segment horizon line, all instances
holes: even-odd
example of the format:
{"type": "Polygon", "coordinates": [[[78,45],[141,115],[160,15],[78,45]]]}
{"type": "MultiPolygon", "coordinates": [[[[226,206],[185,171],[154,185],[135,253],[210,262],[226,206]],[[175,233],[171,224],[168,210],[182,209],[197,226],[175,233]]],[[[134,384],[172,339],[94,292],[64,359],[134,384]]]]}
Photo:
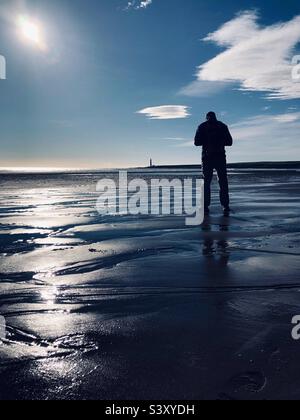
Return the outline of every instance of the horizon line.
{"type": "MultiPolygon", "coordinates": [[[[108,168],[106,167],[68,167],[38,166],[12,166],[0,167],[0,171],[4,172],[23,171],[45,172],[49,171],[51,172],[74,171],[102,171],[134,169],[151,169],[147,164],[146,166],[135,166],[113,167],[108,168]]],[[[295,164],[299,163],[300,165],[300,160],[273,160],[267,161],[264,160],[260,161],[248,161],[228,162],[228,166],[232,165],[247,164],[295,164]]],[[[182,163],[178,164],[174,163],[175,164],[164,164],[154,165],[152,168],[153,169],[163,167],[198,167],[196,166],[202,167],[201,163],[182,163]]]]}

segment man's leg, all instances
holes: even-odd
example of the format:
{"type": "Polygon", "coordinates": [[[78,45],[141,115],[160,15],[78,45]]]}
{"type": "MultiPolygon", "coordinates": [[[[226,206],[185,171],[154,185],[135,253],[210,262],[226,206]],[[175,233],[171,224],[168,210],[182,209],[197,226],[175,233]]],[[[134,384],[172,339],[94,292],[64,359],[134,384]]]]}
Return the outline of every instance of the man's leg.
{"type": "Polygon", "coordinates": [[[221,157],[217,159],[216,166],[220,188],[220,200],[222,205],[225,210],[229,210],[230,206],[229,189],[228,179],[226,158],[225,156],[221,156],[221,157]]]}
{"type": "Polygon", "coordinates": [[[212,160],[208,158],[204,158],[202,163],[203,167],[204,185],[204,192],[205,198],[204,196],[205,206],[205,210],[208,211],[211,203],[211,183],[213,178],[214,166],[212,160]]]}

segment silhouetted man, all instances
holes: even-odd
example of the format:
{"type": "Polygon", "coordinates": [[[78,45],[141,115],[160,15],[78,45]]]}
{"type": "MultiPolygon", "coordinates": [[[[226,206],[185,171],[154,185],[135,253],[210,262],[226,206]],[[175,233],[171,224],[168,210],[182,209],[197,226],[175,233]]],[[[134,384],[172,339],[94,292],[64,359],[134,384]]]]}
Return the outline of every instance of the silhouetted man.
{"type": "Polygon", "coordinates": [[[204,180],[205,184],[205,214],[208,215],[211,202],[211,183],[213,178],[214,170],[217,170],[220,188],[220,200],[223,207],[225,216],[229,216],[230,212],[230,205],[226,155],[225,146],[233,146],[233,139],[227,126],[218,120],[214,112],[209,112],[207,115],[207,121],[200,125],[195,136],[195,145],[203,147],[202,159],[204,180]]]}

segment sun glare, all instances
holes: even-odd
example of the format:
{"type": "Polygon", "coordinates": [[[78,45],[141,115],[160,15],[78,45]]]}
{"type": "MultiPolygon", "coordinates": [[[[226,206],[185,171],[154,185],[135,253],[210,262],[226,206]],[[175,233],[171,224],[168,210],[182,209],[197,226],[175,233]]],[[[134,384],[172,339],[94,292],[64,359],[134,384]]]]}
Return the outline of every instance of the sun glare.
{"type": "Polygon", "coordinates": [[[40,26],[35,22],[29,18],[25,16],[19,16],[17,20],[17,24],[19,29],[20,35],[23,39],[32,44],[33,44],[40,49],[45,49],[45,45],[43,39],[40,26]]]}

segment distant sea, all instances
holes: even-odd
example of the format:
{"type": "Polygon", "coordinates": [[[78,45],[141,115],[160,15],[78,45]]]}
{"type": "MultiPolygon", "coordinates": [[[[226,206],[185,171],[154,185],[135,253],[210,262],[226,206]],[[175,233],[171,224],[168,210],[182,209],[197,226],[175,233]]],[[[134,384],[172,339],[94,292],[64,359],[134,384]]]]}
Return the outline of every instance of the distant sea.
{"type": "MultiPolygon", "coordinates": [[[[73,168],[43,167],[0,167],[0,174],[13,174],[11,173],[20,174],[64,174],[77,174],[88,173],[92,174],[103,173],[115,173],[121,170],[125,170],[129,172],[147,172],[145,173],[154,172],[182,172],[197,172],[201,169],[201,165],[187,165],[183,164],[181,165],[159,165],[151,167],[113,168],[108,169],[80,168],[81,169],[73,168]]],[[[291,161],[287,162],[281,161],[283,162],[250,162],[228,163],[229,170],[235,169],[262,170],[300,170],[300,161],[291,161]]]]}

